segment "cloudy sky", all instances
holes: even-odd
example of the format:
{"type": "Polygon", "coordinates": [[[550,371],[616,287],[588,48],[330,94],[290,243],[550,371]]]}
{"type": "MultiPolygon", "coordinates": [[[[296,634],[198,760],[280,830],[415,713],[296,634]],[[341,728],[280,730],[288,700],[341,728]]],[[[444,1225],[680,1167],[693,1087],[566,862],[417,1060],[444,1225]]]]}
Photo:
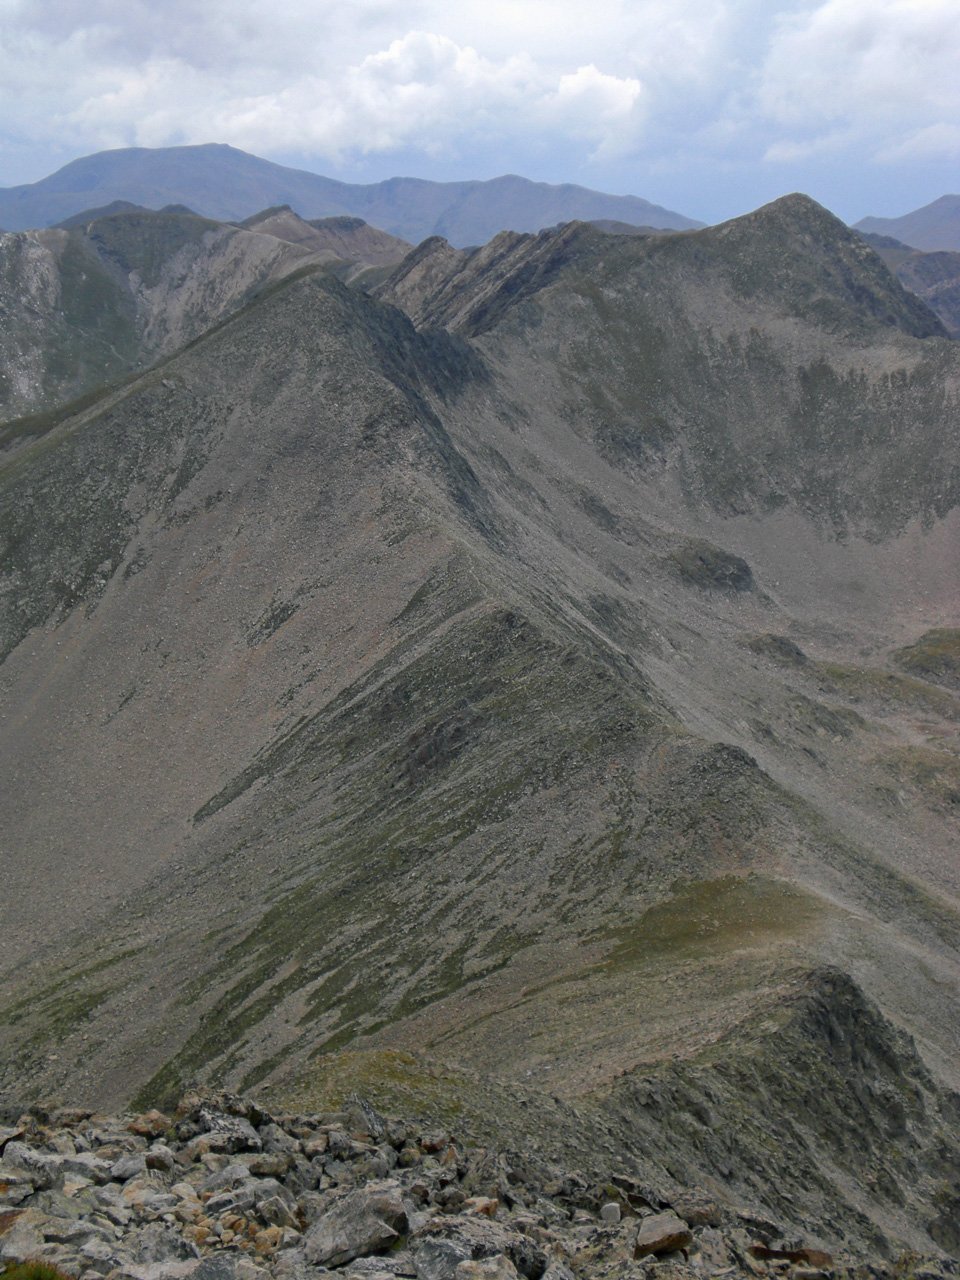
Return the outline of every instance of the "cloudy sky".
{"type": "Polygon", "coordinates": [[[274,160],[360,182],[402,173],[434,178],[488,177],[507,172],[637,194],[709,222],[736,214],[790,190],[805,190],[847,219],[904,212],[960,187],[960,0],[452,0],[54,0],[0,0],[0,186],[36,180],[76,156],[106,148],[224,141],[274,160]]]}

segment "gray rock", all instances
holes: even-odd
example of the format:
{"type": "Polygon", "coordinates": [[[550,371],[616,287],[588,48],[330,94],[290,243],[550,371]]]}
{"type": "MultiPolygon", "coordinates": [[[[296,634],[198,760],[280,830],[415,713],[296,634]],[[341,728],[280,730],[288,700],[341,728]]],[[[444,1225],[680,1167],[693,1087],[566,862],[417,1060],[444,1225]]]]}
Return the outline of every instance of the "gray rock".
{"type": "Polygon", "coordinates": [[[196,1246],[182,1236],[178,1230],[161,1223],[151,1223],[124,1238],[124,1245],[132,1252],[136,1262],[146,1264],[173,1261],[186,1261],[199,1258],[200,1254],[196,1246]]]}
{"type": "Polygon", "coordinates": [[[118,1269],[114,1280],[186,1280],[199,1268],[199,1262],[195,1259],[190,1260],[171,1260],[149,1263],[124,1263],[118,1269]]]}
{"type": "Polygon", "coordinates": [[[261,1215],[266,1222],[272,1225],[294,1228],[298,1227],[298,1221],[295,1211],[279,1196],[275,1195],[258,1202],[258,1208],[261,1215]]]}
{"type": "Polygon", "coordinates": [[[116,1161],[110,1169],[110,1177],[114,1180],[124,1182],[131,1178],[144,1175],[147,1171],[147,1161],[144,1153],[128,1153],[116,1161]]]}
{"type": "Polygon", "coordinates": [[[207,1139],[211,1151],[222,1152],[230,1154],[245,1151],[260,1152],[262,1148],[261,1138],[251,1123],[243,1117],[214,1112],[203,1109],[200,1114],[201,1122],[206,1125],[206,1131],[203,1136],[207,1139]]]}
{"type": "Polygon", "coordinates": [[[7,1143],[4,1151],[3,1164],[26,1174],[36,1188],[48,1188],[62,1180],[64,1161],[62,1156],[41,1151],[22,1142],[14,1140],[7,1143]]]}
{"type": "Polygon", "coordinates": [[[154,1143],[145,1154],[145,1162],[148,1169],[164,1172],[172,1172],[176,1166],[176,1161],[173,1151],[163,1143],[154,1143]]]}
{"type": "Polygon", "coordinates": [[[648,1216],[640,1221],[635,1244],[634,1258],[640,1258],[650,1255],[659,1255],[687,1248],[692,1242],[693,1237],[688,1225],[673,1212],[669,1211],[648,1216]]]}
{"type": "Polygon", "coordinates": [[[88,1239],[80,1248],[80,1254],[88,1267],[104,1275],[118,1267],[130,1262],[130,1257],[115,1242],[111,1242],[99,1237],[88,1239]]]}
{"type": "Polygon", "coordinates": [[[108,1161],[89,1152],[82,1151],[70,1156],[61,1157],[62,1170],[64,1174],[78,1175],[100,1184],[108,1182],[111,1178],[112,1162],[108,1161]]]}
{"type": "Polygon", "coordinates": [[[0,1163],[0,1209],[7,1209],[18,1206],[35,1193],[36,1184],[31,1174],[24,1170],[8,1167],[0,1163]]]}
{"type": "Polygon", "coordinates": [[[299,1140],[286,1133],[280,1126],[274,1123],[270,1123],[261,1127],[259,1133],[261,1139],[263,1152],[270,1154],[275,1154],[279,1153],[293,1155],[300,1154],[301,1146],[299,1140]]]}
{"type": "Polygon", "coordinates": [[[457,1267],[455,1274],[455,1280],[517,1280],[518,1273],[512,1262],[504,1255],[500,1254],[489,1258],[461,1262],[457,1267]]]}
{"type": "Polygon", "coordinates": [[[220,1253],[205,1256],[200,1263],[191,1273],[191,1280],[247,1280],[245,1273],[248,1269],[249,1260],[239,1255],[231,1253],[220,1253]]]}
{"type": "Polygon", "coordinates": [[[212,1196],[207,1202],[205,1208],[207,1214],[212,1217],[220,1216],[228,1212],[237,1213],[243,1213],[252,1208],[256,1205],[258,1188],[255,1183],[249,1182],[212,1196]]]}
{"type": "Polygon", "coordinates": [[[11,1141],[18,1140],[24,1135],[25,1131],[22,1126],[7,1127],[0,1127],[0,1153],[2,1153],[6,1145],[11,1141]]]}
{"type": "Polygon", "coordinates": [[[235,1187],[250,1180],[251,1176],[248,1168],[245,1164],[238,1162],[232,1162],[221,1169],[215,1170],[199,1183],[198,1189],[203,1192],[221,1192],[235,1187]]]}
{"type": "Polygon", "coordinates": [[[471,1260],[471,1249],[467,1243],[458,1239],[429,1238],[423,1241],[414,1254],[417,1280],[455,1280],[457,1269],[462,1263],[471,1260]]]}
{"type": "Polygon", "coordinates": [[[43,1245],[43,1238],[36,1224],[29,1213],[24,1213],[0,1239],[0,1261],[20,1262],[38,1256],[43,1245]]]}
{"type": "Polygon", "coordinates": [[[42,1224],[42,1233],[45,1241],[78,1246],[92,1238],[98,1237],[109,1242],[115,1238],[112,1229],[88,1219],[49,1218],[42,1224]]]}
{"type": "Polygon", "coordinates": [[[612,1225],[618,1224],[621,1219],[621,1211],[620,1206],[615,1202],[611,1201],[602,1205],[600,1212],[600,1216],[603,1222],[612,1225]]]}
{"type": "Polygon", "coordinates": [[[373,1183],[347,1194],[337,1201],[311,1226],[304,1239],[304,1250],[308,1261],[317,1264],[341,1265],[353,1259],[389,1248],[407,1228],[407,1219],[397,1183],[373,1183]]]}
{"type": "MultiPolygon", "coordinates": [[[[502,1254],[508,1257],[520,1274],[531,1280],[540,1280],[547,1267],[547,1256],[533,1239],[500,1223],[484,1217],[462,1216],[456,1218],[440,1217],[428,1222],[413,1247],[424,1248],[427,1241],[455,1241],[464,1251],[464,1258],[478,1260],[502,1254]]],[[[595,1227],[595,1220],[590,1224],[595,1227]]]]}

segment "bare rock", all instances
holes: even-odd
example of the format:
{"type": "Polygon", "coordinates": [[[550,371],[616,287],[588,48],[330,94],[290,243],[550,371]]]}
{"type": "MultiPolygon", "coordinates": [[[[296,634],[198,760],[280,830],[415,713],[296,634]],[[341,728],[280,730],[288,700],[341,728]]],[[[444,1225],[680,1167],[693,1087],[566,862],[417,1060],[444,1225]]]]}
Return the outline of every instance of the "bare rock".
{"type": "Polygon", "coordinates": [[[651,1215],[641,1220],[636,1238],[634,1256],[640,1258],[650,1255],[660,1255],[687,1248],[692,1242],[693,1237],[688,1224],[671,1211],[651,1215]]]}
{"type": "Polygon", "coordinates": [[[156,1138],[167,1132],[171,1125],[170,1119],[158,1110],[150,1110],[134,1118],[127,1126],[130,1132],[143,1137],[156,1138]]]}
{"type": "Polygon", "coordinates": [[[518,1280],[518,1273],[512,1262],[505,1255],[499,1254],[489,1258],[461,1262],[456,1268],[455,1280],[518,1280]]]}
{"type": "Polygon", "coordinates": [[[309,1263],[338,1266],[358,1257],[379,1252],[391,1246],[407,1228],[407,1216],[403,1206],[399,1187],[393,1183],[373,1183],[349,1193],[334,1203],[309,1230],[304,1239],[304,1250],[309,1263]]]}

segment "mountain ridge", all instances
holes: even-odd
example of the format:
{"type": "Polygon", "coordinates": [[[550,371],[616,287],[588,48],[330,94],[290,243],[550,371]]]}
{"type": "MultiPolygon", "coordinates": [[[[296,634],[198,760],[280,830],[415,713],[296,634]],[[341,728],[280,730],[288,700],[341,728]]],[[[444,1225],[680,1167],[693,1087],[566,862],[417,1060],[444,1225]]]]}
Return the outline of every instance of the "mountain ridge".
{"type": "Polygon", "coordinates": [[[685,228],[701,224],[635,196],[609,196],[570,184],[552,185],[509,175],[487,181],[438,183],[423,179],[397,177],[373,184],[351,184],[266,161],[221,143],[192,147],[123,149],[81,158],[36,183],[0,189],[0,224],[14,231],[58,222],[86,207],[121,199],[154,208],[178,202],[220,221],[237,221],[273,205],[288,204],[304,218],[355,215],[402,239],[415,242],[440,233],[463,244],[480,243],[515,222],[517,230],[535,229],[575,217],[595,217],[685,228]]]}
{"type": "Polygon", "coordinates": [[[855,230],[890,236],[908,244],[913,248],[929,251],[941,250],[960,251],[960,195],[948,195],[940,197],[929,204],[898,217],[866,217],[854,224],[855,230]]]}
{"type": "Polygon", "coordinates": [[[383,1068],[413,1048],[441,1065],[525,1082],[547,1110],[554,1095],[722,1189],[727,1184],[798,1233],[823,1220],[857,1249],[929,1246],[955,1171],[960,954],[956,836],[956,549],[960,532],[960,350],[859,239],[814,203],[794,196],[739,223],[678,236],[611,236],[579,223],[534,235],[503,235],[475,252],[421,244],[370,297],[327,273],[291,274],[154,369],[76,415],[49,422],[0,464],[6,642],[0,690],[17,742],[0,743],[2,826],[15,853],[6,871],[1,1090],[167,1103],[194,1079],[257,1090],[298,1110],[345,1050],[383,1068]]]}

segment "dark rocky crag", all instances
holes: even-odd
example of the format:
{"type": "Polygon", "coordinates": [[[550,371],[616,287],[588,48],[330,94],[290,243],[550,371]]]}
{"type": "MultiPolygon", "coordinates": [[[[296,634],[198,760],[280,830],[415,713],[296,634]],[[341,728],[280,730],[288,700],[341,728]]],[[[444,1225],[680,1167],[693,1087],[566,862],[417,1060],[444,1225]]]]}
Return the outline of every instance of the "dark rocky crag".
{"type": "Polygon", "coordinates": [[[774,1221],[766,1249],[809,1241],[862,1258],[949,1254],[957,1185],[960,892],[954,855],[959,770],[955,671],[959,348],[863,242],[810,200],[793,196],[723,227],[676,236],[615,236],[578,224],[464,251],[430,240],[367,296],[327,272],[293,273],[155,369],[74,412],[6,430],[0,482],[3,715],[1,820],[7,844],[0,1090],[15,1101],[60,1093],[85,1106],[172,1105],[195,1080],[255,1092],[263,1107],[303,1112],[345,1075],[417,1105],[436,1124],[459,1115],[488,1146],[520,1132],[562,1169],[586,1169],[599,1150],[609,1179],[643,1166],[664,1194],[645,1208],[682,1213],[676,1188],[701,1184],[724,1209],[774,1221]]]}

